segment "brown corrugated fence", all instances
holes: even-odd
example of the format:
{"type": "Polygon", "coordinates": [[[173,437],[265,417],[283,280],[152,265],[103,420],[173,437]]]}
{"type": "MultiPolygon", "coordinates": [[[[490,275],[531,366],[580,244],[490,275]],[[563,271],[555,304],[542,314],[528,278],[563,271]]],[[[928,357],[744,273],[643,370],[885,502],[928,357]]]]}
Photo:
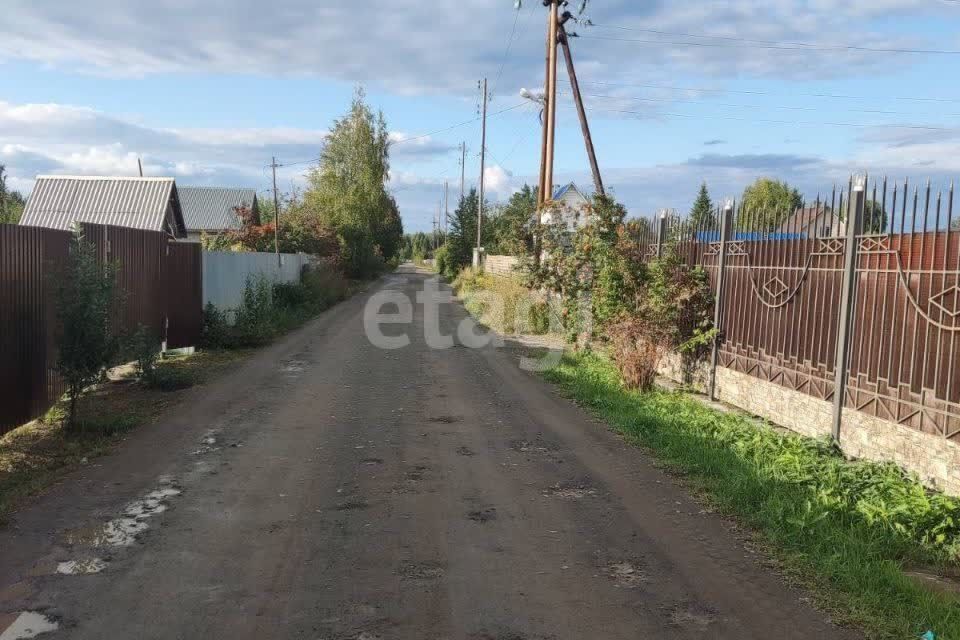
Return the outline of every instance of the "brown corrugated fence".
{"type": "MultiPolygon", "coordinates": [[[[58,272],[64,267],[69,250],[70,233],[53,229],[0,224],[0,434],[41,415],[63,394],[64,388],[56,372],[56,321],[54,294],[58,272]]],[[[82,227],[84,236],[96,246],[101,260],[116,263],[119,298],[116,313],[120,333],[133,333],[141,325],[149,327],[172,348],[198,344],[202,327],[201,262],[199,245],[175,243],[159,232],[87,224],[82,227]]]]}

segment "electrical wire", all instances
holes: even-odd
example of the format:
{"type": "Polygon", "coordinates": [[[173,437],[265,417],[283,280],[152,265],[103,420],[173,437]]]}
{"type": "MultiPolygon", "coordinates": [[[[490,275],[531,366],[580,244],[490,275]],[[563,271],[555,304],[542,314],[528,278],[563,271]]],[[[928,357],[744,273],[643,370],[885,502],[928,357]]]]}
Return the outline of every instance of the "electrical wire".
{"type": "Polygon", "coordinates": [[[948,127],[941,127],[921,125],[858,123],[823,121],[806,121],[770,119],[750,117],[723,116],[662,112],[650,113],[630,110],[599,107],[594,108],[599,111],[646,116],[720,120],[725,120],[749,122],[758,122],[778,124],[866,128],[888,127],[886,128],[938,131],[950,131],[948,127]]]}
{"type": "Polygon", "coordinates": [[[930,102],[960,103],[960,99],[954,98],[906,96],[868,96],[844,94],[820,93],[784,93],[756,90],[745,90],[698,87],[685,87],[635,82],[616,82],[592,80],[580,80],[581,84],[589,84],[607,86],[626,86],[684,91],[719,93],[730,93],[734,94],[791,97],[799,96],[820,98],[880,101],[889,100],[930,102]]]}
{"type": "Polygon", "coordinates": [[[883,53],[939,55],[960,55],[960,50],[878,47],[851,45],[824,45],[800,42],[760,40],[727,36],[713,36],[649,29],[595,24],[591,26],[648,33],[665,36],[721,40],[725,42],[688,42],[623,38],[609,36],[581,35],[582,38],[628,42],[644,44],[714,47],[753,48],[773,50],[813,51],[853,51],[883,53]]]}
{"type": "MultiPolygon", "coordinates": [[[[801,111],[822,111],[817,107],[809,107],[786,105],[765,105],[734,103],[708,103],[702,100],[671,98],[659,98],[636,96],[622,96],[606,94],[583,93],[584,96],[603,99],[612,99],[629,101],[669,103],[702,104],[706,106],[716,106],[736,108],[767,109],[775,109],[801,111]]],[[[924,115],[906,112],[876,109],[844,109],[843,111],[854,113],[911,116],[924,115]]],[[[960,113],[945,113],[943,114],[935,114],[941,117],[960,117],[960,113]]],[[[573,94],[564,90],[557,93],[565,95],[573,94]]]]}

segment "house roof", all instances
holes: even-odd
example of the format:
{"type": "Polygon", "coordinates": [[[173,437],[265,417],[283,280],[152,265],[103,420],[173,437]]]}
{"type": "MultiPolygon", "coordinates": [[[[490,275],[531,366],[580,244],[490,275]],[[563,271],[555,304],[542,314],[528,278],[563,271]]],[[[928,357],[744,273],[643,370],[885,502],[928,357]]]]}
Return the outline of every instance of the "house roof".
{"type": "Polygon", "coordinates": [[[73,176],[41,175],[37,177],[34,188],[26,204],[20,225],[69,230],[78,222],[118,226],[145,230],[164,231],[167,227],[168,204],[172,204],[175,232],[178,237],[185,237],[186,231],[174,178],[138,177],[73,176]]]}
{"type": "Polygon", "coordinates": [[[178,189],[187,231],[236,229],[242,225],[234,209],[244,206],[256,210],[257,199],[255,190],[242,188],[202,187],[181,186],[178,189]]]}
{"type": "Polygon", "coordinates": [[[785,219],[778,230],[781,232],[788,232],[805,229],[817,221],[818,218],[830,212],[830,208],[822,204],[818,206],[811,206],[799,209],[785,219]]]}
{"type": "Polygon", "coordinates": [[[572,191],[582,198],[584,202],[588,202],[587,198],[572,181],[571,183],[557,188],[552,196],[552,200],[558,200],[564,197],[568,192],[572,191]]]}

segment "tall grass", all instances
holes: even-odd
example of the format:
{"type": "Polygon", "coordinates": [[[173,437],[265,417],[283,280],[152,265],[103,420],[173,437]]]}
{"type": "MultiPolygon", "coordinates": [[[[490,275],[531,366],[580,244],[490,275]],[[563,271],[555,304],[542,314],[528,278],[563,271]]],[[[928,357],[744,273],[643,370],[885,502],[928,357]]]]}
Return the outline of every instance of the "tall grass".
{"type": "Polygon", "coordinates": [[[871,638],[912,639],[931,629],[940,639],[960,640],[960,601],[919,586],[904,574],[903,568],[955,569],[960,553],[960,500],[933,493],[892,465],[847,461],[828,444],[765,428],[744,416],[717,412],[684,395],[661,392],[641,393],[624,389],[614,365],[596,354],[579,354],[566,357],[561,365],[545,374],[571,397],[686,477],[686,482],[727,513],[740,517],[782,558],[786,570],[812,588],[821,606],[830,610],[836,620],[861,626],[871,638]]]}
{"type": "Polygon", "coordinates": [[[453,288],[461,298],[469,311],[484,324],[504,335],[525,334],[541,335],[548,332],[550,327],[550,309],[544,296],[529,290],[517,277],[496,275],[465,268],[452,283],[453,288]]]}

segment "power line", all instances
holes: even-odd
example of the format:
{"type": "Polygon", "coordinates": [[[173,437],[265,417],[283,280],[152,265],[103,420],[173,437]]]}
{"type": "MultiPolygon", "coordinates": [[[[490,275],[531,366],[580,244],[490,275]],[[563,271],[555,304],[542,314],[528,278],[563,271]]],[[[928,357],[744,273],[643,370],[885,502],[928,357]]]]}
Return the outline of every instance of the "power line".
{"type": "Polygon", "coordinates": [[[689,87],[633,82],[617,82],[590,80],[583,80],[582,83],[606,86],[628,86],[683,91],[719,93],[729,93],[747,95],[756,95],[790,97],[802,96],[807,97],[880,101],[889,100],[933,102],[960,103],[960,99],[937,97],[898,96],[868,96],[845,94],[819,93],[800,93],[794,92],[784,93],[756,90],[744,90],[698,87],[689,87]]]}
{"type": "MultiPolygon", "coordinates": [[[[801,111],[822,111],[817,107],[810,107],[787,105],[766,105],[735,103],[726,103],[706,102],[702,100],[671,98],[659,98],[636,96],[622,96],[607,94],[595,94],[589,93],[584,95],[595,98],[645,102],[654,102],[696,104],[702,104],[708,106],[716,106],[736,108],[769,109],[775,109],[801,111]]],[[[843,111],[854,113],[861,113],[909,116],[926,115],[907,112],[876,109],[843,109],[843,111]]],[[[945,113],[943,114],[935,114],[941,117],[960,117],[960,113],[945,113]]],[[[573,95],[569,92],[560,92],[566,95],[573,95]]]]}
{"type": "Polygon", "coordinates": [[[515,12],[515,15],[510,35],[508,39],[504,53],[501,60],[497,74],[493,83],[493,89],[491,92],[491,98],[494,95],[505,66],[508,57],[514,41],[518,24],[519,18],[522,8],[518,7],[515,12]]]}
{"type": "Polygon", "coordinates": [[[867,128],[883,127],[890,128],[941,131],[952,130],[946,127],[940,127],[921,125],[880,124],[868,123],[857,123],[822,121],[805,121],[769,119],[750,117],[722,116],[663,112],[652,113],[629,110],[600,107],[595,107],[595,109],[606,112],[629,114],[645,116],[660,116],[696,119],[727,120],[749,122],[758,122],[778,124],[846,127],[867,128]]]}
{"type": "Polygon", "coordinates": [[[714,38],[724,40],[724,42],[691,42],[629,38],[624,38],[611,36],[581,35],[582,38],[654,45],[689,46],[713,48],[749,48],[771,50],[802,51],[853,51],[879,53],[946,55],[960,55],[960,50],[900,48],[872,47],[852,45],[819,45],[811,43],[766,41],[722,36],[711,36],[623,27],[610,27],[677,37],[700,38],[714,38]]]}

